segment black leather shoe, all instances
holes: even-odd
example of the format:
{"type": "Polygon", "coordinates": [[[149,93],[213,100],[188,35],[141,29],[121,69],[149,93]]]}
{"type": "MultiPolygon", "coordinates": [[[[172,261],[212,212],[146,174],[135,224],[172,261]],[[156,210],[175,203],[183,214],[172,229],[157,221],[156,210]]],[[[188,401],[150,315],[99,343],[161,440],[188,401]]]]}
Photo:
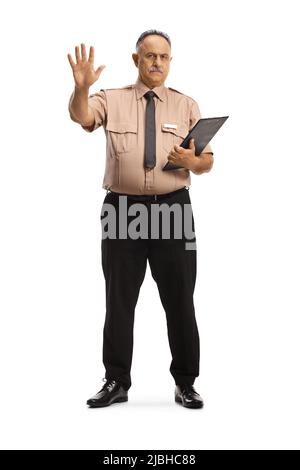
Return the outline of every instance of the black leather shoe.
{"type": "Polygon", "coordinates": [[[194,385],[178,385],[177,383],[175,390],[175,400],[176,402],[181,404],[185,407],[192,408],[202,408],[204,405],[203,400],[199,394],[196,391],[193,386],[194,385]]]}
{"type": "Polygon", "coordinates": [[[114,380],[108,379],[100,391],[96,395],[91,398],[87,400],[87,404],[91,407],[101,407],[108,406],[114,403],[124,402],[128,402],[128,391],[123,388],[122,384],[114,380]]]}

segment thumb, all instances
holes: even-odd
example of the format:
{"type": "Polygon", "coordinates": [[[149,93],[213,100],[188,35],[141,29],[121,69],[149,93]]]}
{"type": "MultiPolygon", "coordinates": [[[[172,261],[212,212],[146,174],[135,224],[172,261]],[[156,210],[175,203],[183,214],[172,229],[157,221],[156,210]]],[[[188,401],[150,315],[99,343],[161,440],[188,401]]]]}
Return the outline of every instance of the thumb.
{"type": "Polygon", "coordinates": [[[106,66],[104,65],[102,65],[98,67],[95,72],[97,75],[101,73],[106,66]]]}
{"type": "Polygon", "coordinates": [[[191,149],[195,149],[194,138],[191,138],[189,142],[189,148],[191,149]]]}

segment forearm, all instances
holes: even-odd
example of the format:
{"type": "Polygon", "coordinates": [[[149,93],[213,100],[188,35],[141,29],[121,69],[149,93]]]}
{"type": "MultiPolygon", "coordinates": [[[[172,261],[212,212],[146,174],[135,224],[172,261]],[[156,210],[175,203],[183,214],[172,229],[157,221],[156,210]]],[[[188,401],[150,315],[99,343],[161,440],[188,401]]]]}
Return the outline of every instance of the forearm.
{"type": "Polygon", "coordinates": [[[77,88],[76,85],[70,99],[69,110],[71,115],[82,125],[87,126],[91,126],[94,122],[94,117],[93,113],[88,105],[89,88],[77,88]]]}
{"type": "Polygon", "coordinates": [[[198,175],[210,171],[213,165],[213,155],[209,153],[202,153],[204,154],[200,154],[200,156],[195,156],[195,157],[190,168],[192,172],[198,175]]]}

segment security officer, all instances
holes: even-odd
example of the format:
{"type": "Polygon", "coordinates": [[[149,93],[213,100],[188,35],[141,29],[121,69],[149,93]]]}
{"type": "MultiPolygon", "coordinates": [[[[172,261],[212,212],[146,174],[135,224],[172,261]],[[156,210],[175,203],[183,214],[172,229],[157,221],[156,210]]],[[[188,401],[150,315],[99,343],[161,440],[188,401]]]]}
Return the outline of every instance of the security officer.
{"type": "MultiPolygon", "coordinates": [[[[102,225],[102,266],[106,284],[106,314],[103,332],[103,362],[106,370],[103,388],[86,403],[91,407],[101,407],[128,400],[128,390],[131,385],[130,371],[132,362],[134,314],[140,288],[144,278],[148,259],[152,276],[157,284],[161,301],[166,313],[168,336],[172,359],[170,370],[175,382],[175,401],[188,408],[203,408],[203,400],[193,386],[195,379],[199,374],[200,344],[193,301],[193,296],[196,277],[196,238],[189,239],[182,229],[180,238],[176,234],[174,216],[169,236],[165,238],[162,228],[158,228],[158,237],[151,236],[154,227],[152,206],[172,208],[177,205],[185,215],[184,207],[192,205],[188,190],[191,182],[190,171],[198,175],[211,170],[213,163],[213,153],[209,143],[204,149],[199,159],[195,154],[195,145],[191,139],[188,150],[178,146],[201,116],[199,108],[194,99],[164,84],[169,72],[171,58],[171,42],[167,34],[157,30],[148,30],[140,35],[136,44],[136,52],[131,55],[139,73],[135,84],[115,89],[103,89],[89,96],[89,88],[99,77],[106,65],[101,65],[94,71],[94,47],[90,47],[88,60],[85,45],[81,43],[81,56],[77,45],[75,49],[76,63],[68,56],[75,82],[75,87],[69,102],[70,117],[89,133],[103,125],[107,140],[105,172],[102,187],[107,190],[103,203],[101,215],[102,225]],[[133,220],[132,216],[135,203],[146,207],[148,216],[141,221],[142,228],[147,230],[147,236],[136,237],[120,235],[120,219],[126,217],[127,229],[133,220]],[[104,214],[109,206],[115,210],[116,231],[112,237],[104,235],[104,214]],[[167,171],[161,170],[168,161],[183,168],[167,171]]],[[[182,219],[180,228],[184,228],[186,222],[182,219]]],[[[193,231],[194,220],[191,210],[193,231]]]]}

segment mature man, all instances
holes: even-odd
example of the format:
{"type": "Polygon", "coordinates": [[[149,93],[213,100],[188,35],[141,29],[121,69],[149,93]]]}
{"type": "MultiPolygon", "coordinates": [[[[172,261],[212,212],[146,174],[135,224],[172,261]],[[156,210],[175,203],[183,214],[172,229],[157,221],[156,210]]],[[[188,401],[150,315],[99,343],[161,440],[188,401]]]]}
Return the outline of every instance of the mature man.
{"type": "Polygon", "coordinates": [[[152,276],[157,284],[161,301],[166,313],[168,336],[172,359],[170,370],[175,382],[175,401],[188,408],[203,408],[203,401],[193,384],[199,373],[200,343],[193,302],[193,296],[196,277],[196,239],[193,230],[193,239],[185,231],[189,216],[194,230],[194,222],[188,188],[191,182],[190,171],[198,175],[209,171],[213,164],[212,150],[209,143],[200,156],[196,156],[194,142],[190,141],[189,149],[184,149],[178,145],[201,117],[197,102],[190,97],[164,84],[169,72],[171,58],[171,43],[168,35],[158,30],[150,30],[142,33],[136,44],[136,52],[131,55],[139,73],[135,84],[116,89],[103,89],[89,96],[89,88],[99,77],[106,65],[101,65],[94,71],[94,47],[90,47],[88,60],[85,45],[81,43],[81,56],[77,45],[75,49],[76,63],[68,56],[75,82],[75,87],[69,102],[70,117],[89,133],[103,125],[107,139],[105,172],[102,187],[107,190],[102,207],[102,266],[106,284],[106,314],[103,332],[103,363],[105,367],[105,384],[98,393],[86,402],[91,407],[100,407],[128,400],[128,390],[131,386],[130,370],[132,361],[134,314],[140,288],[144,278],[148,259],[152,276]],[[137,205],[141,214],[145,208],[148,214],[139,220],[142,236],[134,236],[132,228],[137,205]],[[114,221],[108,218],[114,235],[106,236],[104,230],[104,212],[115,216],[114,221]],[[167,171],[161,170],[168,160],[183,168],[167,171]],[[171,226],[167,236],[162,226],[167,218],[171,226]],[[153,214],[161,210],[163,223],[154,219],[153,214]],[[121,220],[125,220],[126,234],[121,229],[121,220]],[[178,222],[178,214],[183,218],[178,222]]]}

